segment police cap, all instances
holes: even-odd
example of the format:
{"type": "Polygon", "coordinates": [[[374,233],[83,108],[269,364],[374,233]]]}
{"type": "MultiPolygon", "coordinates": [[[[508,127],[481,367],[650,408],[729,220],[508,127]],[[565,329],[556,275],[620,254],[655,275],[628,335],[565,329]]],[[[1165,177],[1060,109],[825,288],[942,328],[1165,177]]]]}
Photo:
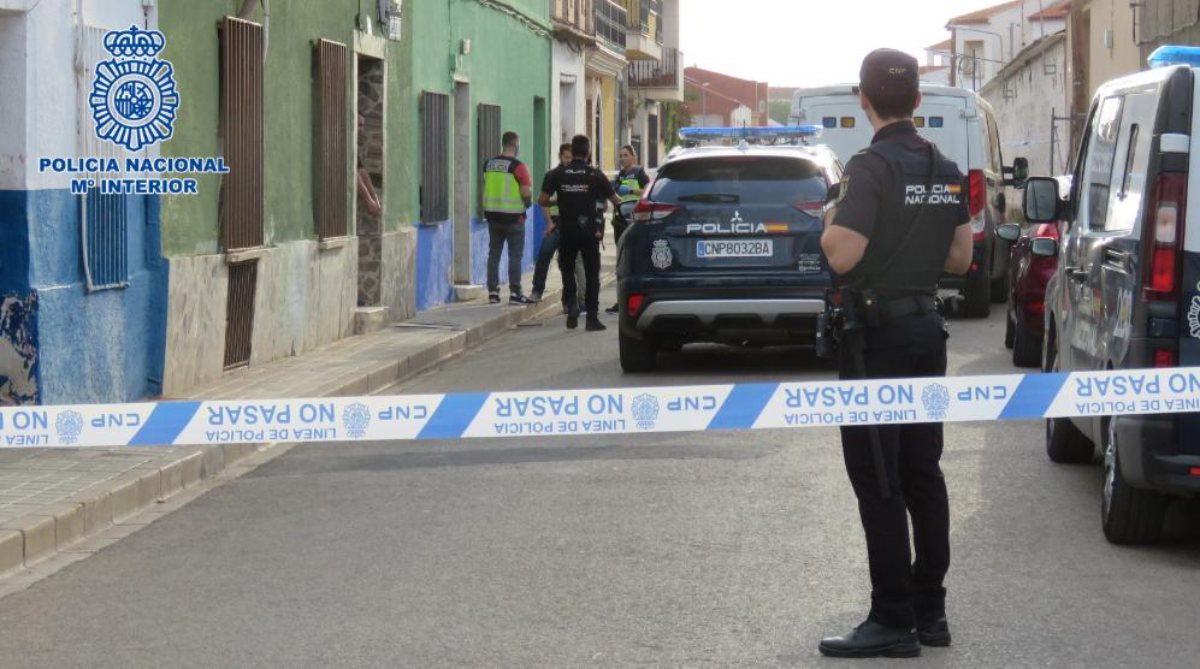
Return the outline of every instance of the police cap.
{"type": "Polygon", "coordinates": [[[920,86],[919,65],[916,58],[904,52],[894,49],[885,48],[875,50],[865,57],[860,70],[860,89],[871,98],[878,96],[901,96],[907,94],[917,95],[920,86]]]}

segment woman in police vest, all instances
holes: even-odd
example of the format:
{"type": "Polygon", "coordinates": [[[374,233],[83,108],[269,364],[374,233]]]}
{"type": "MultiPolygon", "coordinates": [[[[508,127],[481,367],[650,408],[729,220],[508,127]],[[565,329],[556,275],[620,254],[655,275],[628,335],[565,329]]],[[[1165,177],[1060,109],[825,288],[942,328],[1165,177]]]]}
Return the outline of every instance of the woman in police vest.
{"type": "MultiPolygon", "coordinates": [[[[630,145],[624,145],[620,152],[620,160],[621,168],[613,182],[613,186],[623,202],[639,200],[646,185],[650,183],[650,178],[643,168],[638,164],[639,158],[634,148],[630,145]]],[[[619,245],[623,233],[629,224],[618,210],[613,216],[612,221],[614,233],[614,243],[619,245]]],[[[619,304],[615,304],[606,311],[611,314],[619,313],[619,304]]]]}

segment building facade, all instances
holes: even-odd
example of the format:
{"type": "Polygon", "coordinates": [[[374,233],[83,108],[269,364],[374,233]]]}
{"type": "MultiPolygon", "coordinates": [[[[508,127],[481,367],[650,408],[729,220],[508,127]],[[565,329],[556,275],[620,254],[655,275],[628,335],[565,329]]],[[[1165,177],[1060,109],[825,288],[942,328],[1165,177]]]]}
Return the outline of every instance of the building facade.
{"type": "Polygon", "coordinates": [[[160,251],[162,199],[159,195],[103,194],[89,186],[83,194],[72,194],[72,177],[99,177],[96,173],[69,174],[43,165],[43,159],[157,157],[157,147],[127,152],[97,138],[88,102],[97,65],[107,57],[102,40],[107,30],[156,29],[159,20],[153,3],[131,0],[6,0],[0,3],[0,81],[5,85],[0,100],[0,404],[67,403],[132,400],[160,393],[162,387],[168,269],[160,251]]]}
{"type": "Polygon", "coordinates": [[[1070,127],[1066,122],[1070,99],[1069,75],[1066,32],[1062,31],[1038,40],[1020,52],[985,85],[980,93],[994,107],[1001,136],[1001,147],[1005,163],[1010,165],[1016,156],[1029,159],[1031,175],[1055,176],[1066,172],[1071,152],[1070,127]]]}
{"type": "Polygon", "coordinates": [[[770,87],[767,83],[743,79],[696,67],[688,67],[685,72],[687,98],[695,102],[690,102],[693,121],[696,125],[721,126],[769,126],[769,95],[770,87]]]}
{"type": "Polygon", "coordinates": [[[950,70],[950,84],[978,91],[1020,52],[1035,41],[1065,29],[1070,7],[1070,0],[1013,0],[951,18],[944,27],[951,32],[952,66],[950,70]]]}

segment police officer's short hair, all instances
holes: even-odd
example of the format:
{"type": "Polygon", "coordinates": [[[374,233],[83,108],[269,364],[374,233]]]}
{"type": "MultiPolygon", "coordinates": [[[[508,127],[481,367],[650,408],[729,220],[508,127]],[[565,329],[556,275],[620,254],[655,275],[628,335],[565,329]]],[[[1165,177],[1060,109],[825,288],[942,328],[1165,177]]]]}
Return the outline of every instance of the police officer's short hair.
{"type": "Polygon", "coordinates": [[[559,148],[559,155],[565,152],[571,152],[573,156],[572,143],[562,143],[559,148]]]}
{"type": "Polygon", "coordinates": [[[586,159],[590,156],[591,150],[591,146],[590,139],[584,135],[577,135],[572,139],[571,146],[573,158],[586,159]]]}
{"type": "Polygon", "coordinates": [[[505,148],[510,148],[516,146],[519,141],[519,136],[516,132],[508,131],[502,135],[502,146],[505,148]]]}
{"type": "Polygon", "coordinates": [[[916,107],[920,89],[919,66],[916,58],[904,52],[893,49],[877,49],[865,57],[860,70],[860,89],[880,117],[886,119],[895,119],[911,117],[916,107]]]}

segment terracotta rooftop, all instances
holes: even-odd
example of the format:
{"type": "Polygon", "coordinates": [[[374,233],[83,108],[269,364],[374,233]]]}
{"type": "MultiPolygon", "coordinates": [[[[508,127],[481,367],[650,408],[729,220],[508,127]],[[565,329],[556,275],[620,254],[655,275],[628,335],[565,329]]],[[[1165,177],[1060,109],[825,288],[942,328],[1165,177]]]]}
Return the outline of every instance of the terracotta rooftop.
{"type": "Polygon", "coordinates": [[[934,45],[927,46],[925,50],[932,51],[948,51],[952,50],[953,42],[952,38],[947,39],[934,45]]]}
{"type": "Polygon", "coordinates": [[[1029,20],[1038,21],[1065,19],[1069,15],[1071,6],[1070,0],[1064,0],[1047,8],[1043,11],[1030,15],[1029,20]]]}
{"type": "Polygon", "coordinates": [[[1015,0],[1003,3],[952,18],[948,21],[948,25],[960,25],[980,23],[987,23],[991,17],[997,14],[1020,6],[1022,0],[1015,0]]]}

